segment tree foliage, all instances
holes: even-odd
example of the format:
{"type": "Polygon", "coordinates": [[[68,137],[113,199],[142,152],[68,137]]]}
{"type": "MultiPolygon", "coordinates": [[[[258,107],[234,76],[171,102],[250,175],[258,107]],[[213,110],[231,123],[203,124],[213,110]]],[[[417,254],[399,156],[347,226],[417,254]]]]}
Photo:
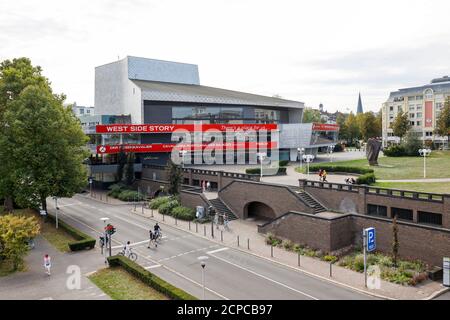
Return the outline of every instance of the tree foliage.
{"type": "Polygon", "coordinates": [[[13,263],[14,270],[18,270],[22,266],[24,257],[28,249],[27,241],[40,233],[40,227],[39,223],[35,217],[31,217],[17,216],[9,213],[8,215],[0,216],[0,255],[5,259],[10,259],[13,263]]]}
{"type": "MultiPolygon", "coordinates": [[[[69,108],[63,106],[64,96],[53,94],[45,77],[43,80],[25,87],[8,103],[3,115],[3,125],[0,137],[0,148],[3,152],[0,156],[1,166],[8,169],[6,183],[2,177],[0,184],[3,195],[12,197],[22,206],[36,207],[40,204],[46,210],[46,198],[50,196],[69,197],[80,190],[86,184],[87,178],[86,170],[82,162],[88,155],[85,146],[87,139],[82,130],[78,120],[69,108]],[[4,187],[8,182],[12,188],[4,187]]],[[[6,173],[3,168],[0,173],[6,173]]],[[[36,70],[41,71],[37,66],[36,70]]]]}
{"type": "Polygon", "coordinates": [[[438,118],[436,122],[436,133],[442,137],[447,136],[449,145],[450,145],[450,97],[448,97],[445,103],[445,105],[438,118]]]}
{"type": "Polygon", "coordinates": [[[400,139],[404,137],[407,132],[411,129],[411,126],[410,121],[408,117],[408,113],[402,111],[398,113],[391,126],[392,126],[394,136],[396,136],[400,138],[400,139]]]}
{"type": "Polygon", "coordinates": [[[322,121],[320,111],[316,109],[309,108],[305,108],[303,112],[303,123],[321,123],[322,121]]]}
{"type": "Polygon", "coordinates": [[[169,186],[168,193],[171,195],[178,195],[182,181],[183,175],[183,173],[180,166],[176,164],[170,159],[169,158],[168,165],[168,169],[169,186]]]}
{"type": "Polygon", "coordinates": [[[397,266],[398,255],[399,245],[398,236],[398,232],[397,215],[394,215],[392,227],[393,236],[392,243],[392,253],[394,266],[397,266]]]}

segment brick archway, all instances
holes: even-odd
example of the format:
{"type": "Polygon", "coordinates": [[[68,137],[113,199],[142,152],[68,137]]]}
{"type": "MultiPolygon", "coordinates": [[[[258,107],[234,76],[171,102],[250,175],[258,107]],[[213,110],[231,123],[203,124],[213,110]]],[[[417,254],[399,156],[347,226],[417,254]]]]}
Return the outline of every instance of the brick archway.
{"type": "Polygon", "coordinates": [[[274,210],[268,205],[262,202],[257,201],[253,201],[246,204],[244,208],[244,218],[259,218],[263,219],[272,220],[276,218],[276,214],[274,210]]]}

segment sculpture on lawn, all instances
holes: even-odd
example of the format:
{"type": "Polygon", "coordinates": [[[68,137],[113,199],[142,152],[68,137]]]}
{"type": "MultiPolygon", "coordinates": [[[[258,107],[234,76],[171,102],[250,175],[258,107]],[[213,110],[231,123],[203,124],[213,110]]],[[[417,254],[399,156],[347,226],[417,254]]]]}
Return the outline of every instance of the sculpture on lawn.
{"type": "Polygon", "coordinates": [[[379,153],[381,149],[382,144],[381,141],[375,138],[371,138],[367,140],[366,151],[366,156],[370,166],[378,166],[378,159],[379,153]]]}

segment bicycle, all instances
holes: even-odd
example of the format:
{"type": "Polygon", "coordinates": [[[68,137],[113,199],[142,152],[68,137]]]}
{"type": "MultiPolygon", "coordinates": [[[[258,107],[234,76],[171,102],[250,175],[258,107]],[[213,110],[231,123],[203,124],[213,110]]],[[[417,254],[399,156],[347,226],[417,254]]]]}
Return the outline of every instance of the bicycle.
{"type": "Polygon", "coordinates": [[[161,239],[162,241],[162,232],[160,231],[155,233],[157,234],[156,235],[154,241],[156,242],[160,242],[161,239]]]}
{"type": "MultiPolygon", "coordinates": [[[[128,258],[133,261],[136,261],[138,257],[136,253],[132,252],[132,248],[130,248],[129,251],[129,253],[127,257],[128,258]]],[[[125,253],[125,249],[126,248],[122,249],[122,251],[118,253],[118,255],[125,256],[126,256],[125,253]]]]}

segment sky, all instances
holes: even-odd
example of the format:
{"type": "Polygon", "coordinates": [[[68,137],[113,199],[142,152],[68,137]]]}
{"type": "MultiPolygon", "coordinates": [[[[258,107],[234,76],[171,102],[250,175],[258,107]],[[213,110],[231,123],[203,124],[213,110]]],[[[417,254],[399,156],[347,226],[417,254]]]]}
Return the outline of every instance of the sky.
{"type": "Polygon", "coordinates": [[[2,1],[0,3],[0,61],[24,56],[30,58],[35,65],[40,65],[51,82],[55,92],[67,94],[67,101],[90,106],[94,104],[94,67],[124,58],[126,55],[198,64],[201,84],[216,87],[271,96],[279,95],[287,99],[302,101],[307,106],[317,108],[321,102],[327,111],[355,112],[360,91],[365,111],[378,111],[390,92],[402,88],[427,84],[434,78],[450,74],[450,31],[449,24],[450,0],[363,0],[270,1],[260,0],[127,0],[78,0],[2,1]]]}

